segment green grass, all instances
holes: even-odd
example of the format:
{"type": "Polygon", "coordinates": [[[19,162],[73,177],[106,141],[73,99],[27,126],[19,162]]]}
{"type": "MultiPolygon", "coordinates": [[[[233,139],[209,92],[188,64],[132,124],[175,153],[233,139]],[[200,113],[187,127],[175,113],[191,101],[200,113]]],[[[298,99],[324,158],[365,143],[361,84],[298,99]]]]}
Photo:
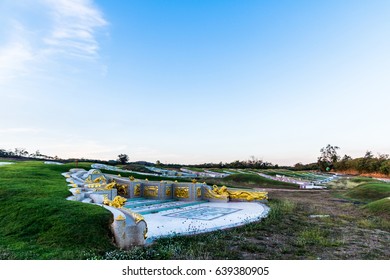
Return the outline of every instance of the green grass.
{"type": "Polygon", "coordinates": [[[18,162],[16,161],[11,159],[1,158],[0,157],[0,162],[18,162]]]}
{"type": "Polygon", "coordinates": [[[390,219],[390,198],[388,197],[387,197],[372,202],[367,204],[363,208],[367,209],[370,213],[390,219]]]}
{"type": "Polygon", "coordinates": [[[328,183],[327,185],[329,188],[336,189],[351,189],[357,186],[368,183],[380,183],[382,182],[375,179],[374,179],[366,177],[341,177],[337,179],[328,183]]]}
{"type": "Polygon", "coordinates": [[[302,230],[298,235],[297,239],[296,240],[296,245],[304,247],[308,245],[317,245],[325,247],[338,246],[343,243],[341,242],[343,241],[336,240],[329,237],[329,232],[323,229],[321,229],[317,227],[312,227],[314,228],[310,228],[302,230]]]}
{"type": "Polygon", "coordinates": [[[213,172],[215,172],[225,174],[229,174],[224,171],[233,172],[227,169],[211,168],[209,169],[205,169],[213,172]]]}
{"type": "Polygon", "coordinates": [[[267,188],[278,187],[293,188],[297,188],[299,187],[295,184],[284,182],[268,179],[258,175],[254,174],[233,174],[224,178],[218,179],[207,180],[207,182],[220,184],[224,184],[236,186],[247,186],[267,188]]]}
{"type": "Polygon", "coordinates": [[[376,183],[380,182],[376,179],[371,178],[367,177],[351,177],[353,178],[349,178],[350,182],[358,184],[369,183],[376,183]]]}
{"type": "MultiPolygon", "coordinates": [[[[135,164],[131,163],[131,164],[122,165],[118,165],[117,167],[123,169],[131,171],[147,173],[153,173],[158,174],[158,173],[151,170],[147,168],[143,165],[139,164],[135,164]]],[[[106,170],[102,170],[103,172],[106,170]]]]}
{"type": "Polygon", "coordinates": [[[204,172],[204,169],[203,168],[189,167],[183,167],[186,169],[197,172],[204,172]]]}
{"type": "Polygon", "coordinates": [[[357,186],[368,183],[380,183],[382,182],[375,179],[374,179],[366,177],[341,177],[337,179],[330,182],[326,184],[327,187],[333,189],[342,189],[346,190],[354,188],[357,186]]]}
{"type": "MultiPolygon", "coordinates": [[[[109,227],[112,217],[111,213],[103,208],[78,202],[67,201],[66,197],[70,195],[67,184],[61,173],[67,171],[75,166],[74,164],[56,165],[47,165],[37,161],[25,161],[10,165],[0,167],[0,258],[13,259],[82,259],[84,253],[91,250],[97,254],[114,248],[109,227]]],[[[81,163],[78,167],[87,167],[89,163],[81,163]]]]}
{"type": "Polygon", "coordinates": [[[346,196],[353,199],[360,200],[358,201],[370,202],[390,196],[390,184],[388,183],[364,183],[346,192],[345,196],[346,196]]]}
{"type": "Polygon", "coordinates": [[[330,176],[326,176],[318,174],[312,172],[302,171],[294,171],[283,169],[271,169],[267,170],[257,170],[257,172],[261,172],[268,175],[273,176],[279,175],[288,177],[300,180],[308,180],[312,181],[321,180],[328,178],[330,176]]]}

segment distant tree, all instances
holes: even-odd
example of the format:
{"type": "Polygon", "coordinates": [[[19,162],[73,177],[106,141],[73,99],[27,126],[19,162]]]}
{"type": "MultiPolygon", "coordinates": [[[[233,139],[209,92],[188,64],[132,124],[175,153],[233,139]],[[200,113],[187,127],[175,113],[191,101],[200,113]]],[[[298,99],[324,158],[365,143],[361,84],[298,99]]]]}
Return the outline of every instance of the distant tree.
{"type": "Polygon", "coordinates": [[[39,158],[43,156],[38,149],[36,152],[32,154],[32,157],[39,158]]]}
{"type": "Polygon", "coordinates": [[[345,154],[342,159],[335,164],[335,169],[339,171],[343,171],[347,170],[351,168],[350,163],[352,159],[351,157],[345,154]]]}
{"type": "Polygon", "coordinates": [[[26,149],[22,148],[15,148],[14,151],[14,155],[19,157],[23,157],[28,155],[29,154],[26,149]]]}
{"type": "Polygon", "coordinates": [[[383,162],[382,163],[380,167],[379,172],[386,175],[390,175],[390,160],[387,160],[383,162]]]}
{"type": "Polygon", "coordinates": [[[156,166],[160,166],[161,164],[160,160],[157,160],[156,162],[156,166]]]}
{"type": "Polygon", "coordinates": [[[118,160],[122,163],[120,164],[126,164],[128,162],[129,158],[127,154],[119,154],[118,156],[118,160]]]}
{"type": "Polygon", "coordinates": [[[298,170],[302,170],[304,168],[304,164],[303,166],[302,162],[299,162],[294,165],[294,169],[298,170]]]}
{"type": "Polygon", "coordinates": [[[4,149],[0,149],[0,157],[4,157],[8,156],[8,152],[4,149]]]}
{"type": "Polygon", "coordinates": [[[374,157],[374,156],[372,152],[370,151],[366,151],[364,158],[369,159],[375,158],[374,157]]]}
{"type": "Polygon", "coordinates": [[[248,165],[251,166],[255,165],[258,161],[258,159],[253,155],[252,155],[247,162],[248,165]]]}
{"type": "Polygon", "coordinates": [[[366,172],[369,173],[374,172],[380,169],[380,166],[381,164],[379,159],[374,157],[374,155],[371,151],[367,151],[365,154],[365,155],[361,161],[360,162],[360,169],[362,172],[366,172]]]}
{"type": "Polygon", "coordinates": [[[331,170],[334,166],[334,164],[338,161],[340,157],[337,153],[337,151],[339,147],[328,144],[328,145],[320,150],[321,154],[320,158],[319,156],[317,162],[319,167],[321,171],[327,171],[331,170]]]}

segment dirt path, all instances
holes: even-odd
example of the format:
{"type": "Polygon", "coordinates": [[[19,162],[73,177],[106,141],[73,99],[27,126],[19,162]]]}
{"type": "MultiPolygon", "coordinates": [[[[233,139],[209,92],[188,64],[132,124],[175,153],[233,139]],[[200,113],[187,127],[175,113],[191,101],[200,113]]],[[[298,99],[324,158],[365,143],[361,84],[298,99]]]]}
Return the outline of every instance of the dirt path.
{"type": "Polygon", "coordinates": [[[288,219],[300,218],[307,229],[298,229],[302,232],[295,233],[297,238],[301,238],[306,232],[308,236],[317,232],[319,237],[314,236],[313,241],[317,238],[318,243],[323,243],[322,246],[313,246],[314,252],[317,258],[324,259],[390,259],[390,233],[388,230],[388,225],[383,225],[380,220],[363,211],[360,206],[343,199],[337,198],[337,193],[330,191],[290,191],[273,189],[268,191],[270,199],[278,199],[285,200],[296,203],[297,207],[296,213],[288,219]],[[329,215],[329,218],[310,218],[309,215],[329,215]]]}

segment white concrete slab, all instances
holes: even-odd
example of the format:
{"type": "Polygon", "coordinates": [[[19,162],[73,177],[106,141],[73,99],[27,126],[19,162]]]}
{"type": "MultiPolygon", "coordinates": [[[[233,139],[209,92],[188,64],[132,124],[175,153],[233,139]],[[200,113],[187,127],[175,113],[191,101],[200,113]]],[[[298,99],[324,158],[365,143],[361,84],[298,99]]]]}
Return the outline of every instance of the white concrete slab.
{"type": "Polygon", "coordinates": [[[159,237],[175,235],[185,235],[206,232],[233,227],[259,220],[267,215],[269,211],[269,207],[260,203],[237,202],[221,203],[212,203],[211,202],[177,209],[168,210],[156,213],[143,215],[148,225],[148,238],[145,242],[150,242],[159,237]]]}
{"type": "Polygon", "coordinates": [[[12,162],[0,162],[0,166],[5,165],[15,164],[12,162]]]}

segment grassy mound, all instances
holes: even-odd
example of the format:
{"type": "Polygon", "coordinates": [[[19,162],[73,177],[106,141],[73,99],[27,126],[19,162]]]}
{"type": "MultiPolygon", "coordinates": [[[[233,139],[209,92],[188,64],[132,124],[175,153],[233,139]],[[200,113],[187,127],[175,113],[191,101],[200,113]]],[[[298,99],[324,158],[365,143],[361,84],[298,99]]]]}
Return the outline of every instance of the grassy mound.
{"type": "Polygon", "coordinates": [[[224,184],[236,186],[238,185],[247,186],[262,187],[266,188],[277,187],[298,188],[299,187],[295,184],[268,179],[258,175],[254,174],[233,174],[219,180],[221,184],[224,184]]]}
{"type": "Polygon", "coordinates": [[[376,215],[379,215],[384,217],[388,219],[390,219],[390,197],[388,197],[369,203],[363,207],[372,213],[376,215]]]}
{"type": "Polygon", "coordinates": [[[380,182],[379,180],[367,177],[353,177],[349,179],[352,183],[360,184],[367,183],[376,183],[380,182]]]}
{"type": "MultiPolygon", "coordinates": [[[[109,227],[112,217],[111,213],[103,208],[78,202],[67,201],[66,197],[70,195],[67,184],[61,173],[75,167],[73,164],[57,165],[47,165],[37,161],[28,161],[0,167],[0,259],[82,259],[84,254],[92,251],[98,253],[114,248],[109,227]]],[[[86,167],[84,163],[80,167],[86,167]]]]}
{"type": "Polygon", "coordinates": [[[117,166],[117,167],[122,169],[131,171],[147,173],[151,173],[158,174],[157,172],[152,171],[144,166],[145,165],[137,164],[133,164],[133,163],[131,164],[121,165],[117,166]]]}
{"type": "Polygon", "coordinates": [[[333,181],[332,181],[327,184],[328,187],[334,189],[345,189],[345,190],[354,188],[359,185],[370,183],[381,183],[378,180],[366,177],[342,177],[338,179],[333,181]]]}
{"type": "Polygon", "coordinates": [[[346,196],[355,199],[367,202],[371,202],[377,200],[388,197],[390,196],[390,184],[386,183],[365,183],[367,184],[362,184],[352,189],[346,193],[346,196]]]}

